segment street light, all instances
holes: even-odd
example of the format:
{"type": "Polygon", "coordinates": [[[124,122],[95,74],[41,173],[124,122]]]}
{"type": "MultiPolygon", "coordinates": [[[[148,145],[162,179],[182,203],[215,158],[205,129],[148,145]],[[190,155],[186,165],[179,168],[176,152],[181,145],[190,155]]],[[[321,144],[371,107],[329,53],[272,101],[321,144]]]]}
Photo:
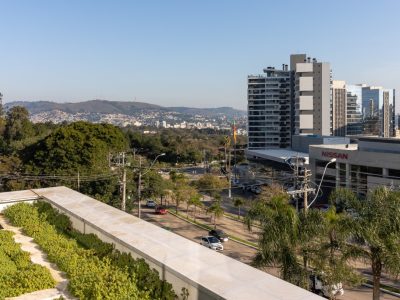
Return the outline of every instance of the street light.
{"type": "Polygon", "coordinates": [[[141,216],[141,177],[148,173],[159,157],[167,155],[164,153],[160,153],[162,154],[157,155],[147,170],[143,173],[142,174],[141,156],[139,156],[139,171],[138,188],[138,217],[140,220],[141,216]]]}
{"type": "Polygon", "coordinates": [[[314,198],[307,207],[307,209],[311,207],[311,206],[317,198],[321,187],[321,185],[323,181],[324,176],[326,172],[328,165],[332,163],[336,162],[336,158],[332,158],[325,166],[324,171],[321,178],[316,194],[314,198]]]}

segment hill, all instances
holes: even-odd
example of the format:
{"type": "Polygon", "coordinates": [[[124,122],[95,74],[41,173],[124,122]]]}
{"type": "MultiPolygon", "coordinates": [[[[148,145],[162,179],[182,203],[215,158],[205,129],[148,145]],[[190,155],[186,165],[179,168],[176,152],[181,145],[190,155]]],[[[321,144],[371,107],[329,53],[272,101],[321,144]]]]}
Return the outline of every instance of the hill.
{"type": "Polygon", "coordinates": [[[247,112],[230,107],[208,108],[173,107],[167,107],[141,102],[128,102],[120,101],[98,100],[92,100],[88,101],[71,103],[61,103],[46,101],[17,101],[4,104],[6,109],[15,106],[25,106],[31,114],[35,114],[57,110],[72,114],[81,113],[119,114],[133,115],[141,111],[152,111],[175,112],[187,115],[199,115],[211,117],[221,115],[226,115],[227,117],[240,116],[245,116],[247,112]]]}

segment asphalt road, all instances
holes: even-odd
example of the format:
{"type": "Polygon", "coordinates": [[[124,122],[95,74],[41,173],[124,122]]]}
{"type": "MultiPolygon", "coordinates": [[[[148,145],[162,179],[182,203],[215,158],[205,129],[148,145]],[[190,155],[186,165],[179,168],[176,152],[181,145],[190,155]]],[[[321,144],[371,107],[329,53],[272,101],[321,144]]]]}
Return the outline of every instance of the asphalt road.
{"type": "MultiPolygon", "coordinates": [[[[154,213],[154,209],[150,209],[143,206],[142,213],[143,219],[182,236],[196,242],[200,243],[201,236],[207,235],[207,231],[178,218],[170,214],[162,215],[157,215],[154,213]]],[[[221,255],[226,255],[244,263],[250,264],[257,251],[252,248],[230,240],[224,244],[224,249],[221,253],[221,255]]],[[[355,300],[367,300],[372,299],[372,290],[365,287],[358,288],[345,290],[345,294],[337,299],[344,300],[344,299],[355,300]]],[[[234,229],[231,223],[223,224],[227,221],[221,221],[218,222],[220,228],[225,230],[229,234],[235,234],[237,237],[240,231],[244,236],[239,236],[248,239],[252,239],[251,233],[245,232],[241,226],[237,226],[234,229]],[[232,229],[235,233],[230,233],[232,229]]],[[[277,268],[267,268],[263,270],[277,277],[279,273],[277,268]]],[[[399,300],[399,298],[385,294],[381,294],[381,299],[386,300],[399,300]]],[[[202,220],[207,220],[207,216],[203,216],[202,220]]]]}

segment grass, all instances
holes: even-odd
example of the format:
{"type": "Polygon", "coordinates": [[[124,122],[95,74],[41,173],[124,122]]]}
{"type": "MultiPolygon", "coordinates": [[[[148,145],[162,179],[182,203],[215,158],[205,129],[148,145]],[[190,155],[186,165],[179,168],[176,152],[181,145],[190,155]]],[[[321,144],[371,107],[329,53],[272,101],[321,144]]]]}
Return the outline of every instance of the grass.
{"type": "MultiPolygon", "coordinates": [[[[193,224],[205,230],[209,231],[213,229],[214,229],[214,227],[203,223],[196,220],[192,220],[190,219],[185,215],[179,212],[177,214],[176,212],[169,209],[169,213],[182,219],[183,220],[193,224]]],[[[253,248],[258,249],[258,245],[249,241],[245,240],[233,235],[229,235],[229,238],[234,241],[241,243],[245,245],[253,248]]]]}

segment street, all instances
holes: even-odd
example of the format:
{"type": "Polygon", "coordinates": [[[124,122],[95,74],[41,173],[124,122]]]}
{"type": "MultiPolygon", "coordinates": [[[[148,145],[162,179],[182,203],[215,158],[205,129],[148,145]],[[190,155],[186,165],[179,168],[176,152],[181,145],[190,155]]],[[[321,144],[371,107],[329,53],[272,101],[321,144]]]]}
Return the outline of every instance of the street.
{"type": "MultiPolygon", "coordinates": [[[[162,215],[157,215],[154,213],[154,209],[146,208],[143,204],[142,215],[143,219],[198,243],[200,242],[201,236],[209,235],[207,231],[170,214],[162,215]]],[[[230,257],[247,264],[250,264],[256,253],[255,249],[230,240],[224,244],[224,249],[221,253],[230,257]]],[[[240,238],[255,242],[257,241],[257,234],[248,232],[239,222],[223,217],[217,221],[217,228],[222,229],[229,235],[233,235],[240,238]]],[[[337,298],[342,300],[346,299],[353,300],[367,300],[372,299],[372,289],[361,287],[360,288],[346,289],[344,295],[337,298]]],[[[202,222],[210,224],[210,215],[206,215],[202,213],[198,213],[197,219],[202,222]]],[[[279,277],[279,269],[269,267],[262,270],[272,275],[279,277]]],[[[381,299],[395,300],[399,298],[386,294],[381,294],[381,299]]]]}

